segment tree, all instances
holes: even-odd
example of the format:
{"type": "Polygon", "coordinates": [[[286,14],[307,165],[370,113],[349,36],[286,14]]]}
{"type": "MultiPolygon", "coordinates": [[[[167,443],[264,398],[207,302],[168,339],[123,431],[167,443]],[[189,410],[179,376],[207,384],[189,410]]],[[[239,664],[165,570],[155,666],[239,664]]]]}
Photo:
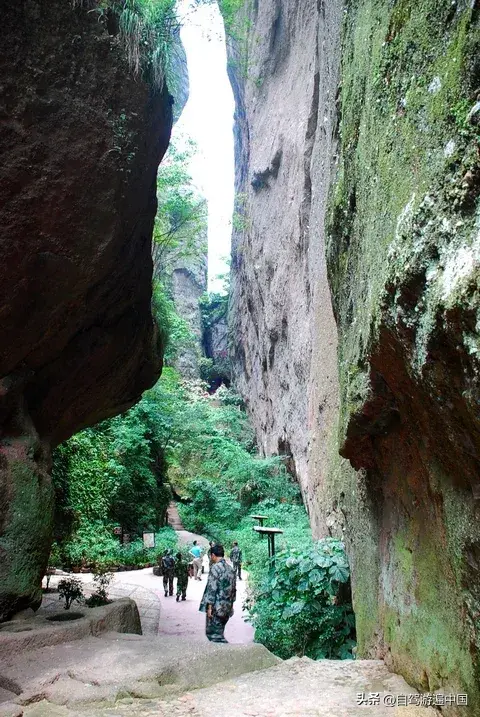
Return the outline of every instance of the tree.
{"type": "Polygon", "coordinates": [[[157,192],[158,208],[154,225],[152,254],[156,276],[169,274],[173,265],[180,259],[186,260],[204,255],[206,250],[207,205],[205,199],[194,189],[191,176],[188,170],[188,164],[195,150],[195,145],[190,139],[185,150],[180,151],[174,141],[170,145],[169,150],[160,167],[157,178],[157,192]]]}

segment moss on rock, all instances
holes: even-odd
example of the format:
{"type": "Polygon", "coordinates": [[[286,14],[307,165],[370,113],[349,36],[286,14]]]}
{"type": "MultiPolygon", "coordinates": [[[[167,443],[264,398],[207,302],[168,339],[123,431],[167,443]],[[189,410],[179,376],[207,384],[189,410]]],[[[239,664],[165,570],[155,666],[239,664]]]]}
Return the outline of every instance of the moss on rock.
{"type": "Polygon", "coordinates": [[[480,566],[479,492],[480,426],[478,410],[480,365],[480,128],[475,112],[480,90],[480,15],[478,4],[460,0],[452,4],[437,0],[349,0],[345,11],[341,81],[340,158],[329,204],[327,256],[330,282],[339,330],[339,361],[341,400],[339,439],[341,453],[362,470],[356,480],[346,470],[334,491],[342,493],[347,518],[360,654],[381,656],[420,688],[468,691],[472,705],[479,699],[478,669],[480,566]]]}
{"type": "Polygon", "coordinates": [[[41,582],[48,559],[52,537],[53,523],[54,494],[50,476],[29,458],[13,457],[8,458],[4,456],[1,469],[2,481],[10,498],[7,512],[3,517],[4,528],[0,537],[0,554],[2,558],[0,565],[0,620],[8,618],[15,612],[26,607],[39,607],[42,598],[41,582]]]}

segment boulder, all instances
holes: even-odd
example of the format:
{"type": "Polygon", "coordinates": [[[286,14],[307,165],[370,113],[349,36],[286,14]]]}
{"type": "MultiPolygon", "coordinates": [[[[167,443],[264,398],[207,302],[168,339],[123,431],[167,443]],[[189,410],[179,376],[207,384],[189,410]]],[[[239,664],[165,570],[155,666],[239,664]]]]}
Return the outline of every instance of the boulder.
{"type": "Polygon", "coordinates": [[[46,566],[52,533],[53,493],[49,472],[52,448],[78,430],[130,407],[156,379],[161,371],[162,346],[151,314],[151,235],[156,206],[156,170],[168,144],[172,119],[171,100],[166,87],[155,86],[131,70],[117,27],[85,3],[56,0],[33,0],[7,4],[2,13],[3,34],[0,73],[2,87],[0,135],[0,448],[0,620],[27,606],[39,606],[41,580],[46,566]]]}

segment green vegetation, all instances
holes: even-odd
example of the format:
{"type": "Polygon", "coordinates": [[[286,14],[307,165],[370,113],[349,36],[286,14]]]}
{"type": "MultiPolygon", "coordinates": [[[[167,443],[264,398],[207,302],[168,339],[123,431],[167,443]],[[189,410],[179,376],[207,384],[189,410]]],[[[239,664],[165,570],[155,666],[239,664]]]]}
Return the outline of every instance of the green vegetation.
{"type": "Polygon", "coordinates": [[[159,280],[155,280],[153,285],[152,298],[152,312],[155,320],[158,326],[164,348],[164,360],[166,365],[173,366],[178,356],[185,350],[192,347],[196,342],[189,325],[185,319],[178,315],[172,298],[159,280]]]}
{"type": "Polygon", "coordinates": [[[156,406],[148,395],[142,401],[126,413],[76,435],[60,446],[54,454],[53,477],[56,493],[56,539],[62,562],[66,565],[83,566],[106,562],[114,564],[140,566],[155,562],[155,551],[144,549],[140,536],[145,529],[157,532],[157,550],[176,546],[175,533],[168,528],[161,529],[171,493],[165,482],[165,468],[163,456],[163,444],[165,437],[155,417],[156,406]],[[131,537],[132,543],[121,546],[113,533],[114,526],[119,526],[131,537]]]}
{"type": "Polygon", "coordinates": [[[229,299],[229,288],[228,281],[224,281],[224,293],[205,293],[200,300],[200,307],[202,323],[204,357],[200,360],[200,377],[209,384],[210,390],[215,390],[223,384],[229,386],[232,379],[231,366],[228,351],[226,332],[227,332],[227,319],[229,299]],[[224,331],[224,349],[220,349],[218,338],[224,331]]]}
{"type": "Polygon", "coordinates": [[[238,18],[240,11],[245,5],[245,0],[218,0],[218,5],[224,21],[226,32],[231,35],[235,35],[238,31],[238,18]]]}
{"type": "MultiPolygon", "coordinates": [[[[110,34],[118,34],[124,47],[130,68],[137,75],[141,74],[155,86],[161,89],[166,78],[170,89],[177,83],[174,75],[173,60],[175,47],[178,46],[181,23],[177,10],[177,0],[71,0],[73,7],[82,7],[97,14],[99,20],[107,24],[110,34]]],[[[238,14],[245,0],[218,0],[219,7],[223,16],[227,32],[232,34],[236,31],[238,14]]],[[[216,2],[216,0],[194,0],[193,4],[199,6],[216,2]]]]}
{"type": "Polygon", "coordinates": [[[73,602],[83,602],[84,598],[83,587],[81,582],[78,578],[72,577],[67,577],[60,580],[58,586],[59,598],[65,600],[65,610],[69,610],[73,602]]]}
{"type": "Polygon", "coordinates": [[[152,254],[154,265],[154,277],[152,297],[152,312],[159,328],[166,365],[175,366],[180,356],[185,353],[199,354],[200,349],[198,340],[187,321],[177,314],[173,299],[173,283],[172,278],[174,270],[180,267],[192,272],[200,284],[206,279],[207,233],[207,204],[194,188],[189,169],[189,163],[195,151],[195,145],[191,140],[183,141],[185,148],[179,151],[178,140],[172,142],[158,172],[157,181],[157,194],[158,208],[154,224],[152,254]]]}
{"type": "Polygon", "coordinates": [[[256,639],[285,660],[293,654],[306,655],[314,659],[345,659],[352,658],[352,650],[355,646],[355,618],[352,610],[349,586],[349,569],[343,545],[339,540],[325,539],[305,549],[287,549],[277,555],[275,569],[259,585],[251,609],[252,620],[256,628],[256,639]]]}
{"type": "Polygon", "coordinates": [[[195,144],[190,140],[185,142],[185,149],[179,150],[176,141],[171,143],[159,169],[157,179],[157,192],[158,208],[154,225],[152,253],[156,272],[168,276],[176,262],[193,260],[197,261],[207,253],[206,233],[207,229],[207,207],[205,199],[195,191],[188,166],[195,151],[195,144]]]}
{"type": "Polygon", "coordinates": [[[100,20],[108,24],[110,32],[118,33],[125,49],[129,65],[135,74],[144,74],[155,86],[162,88],[170,63],[172,46],[177,40],[180,27],[175,8],[177,0],[72,0],[74,7],[86,7],[91,12],[95,12],[100,20]]]}

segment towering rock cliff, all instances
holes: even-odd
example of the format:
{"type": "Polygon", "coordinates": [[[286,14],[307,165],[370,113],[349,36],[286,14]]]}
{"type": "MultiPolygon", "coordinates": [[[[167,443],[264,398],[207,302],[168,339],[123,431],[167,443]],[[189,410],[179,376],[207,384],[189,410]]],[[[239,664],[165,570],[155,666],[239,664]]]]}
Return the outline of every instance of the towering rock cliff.
{"type": "Polygon", "coordinates": [[[179,316],[184,319],[193,337],[179,354],[175,362],[175,366],[182,376],[189,379],[198,379],[200,375],[200,361],[202,353],[203,330],[201,312],[199,303],[201,298],[207,289],[207,238],[205,229],[198,237],[199,252],[195,257],[179,259],[175,262],[171,270],[172,297],[179,316]]]}
{"type": "Polygon", "coordinates": [[[264,452],[286,454],[293,473],[298,477],[315,532],[326,533],[328,517],[322,507],[331,437],[338,413],[337,336],[326,275],[324,223],[333,151],[333,131],[338,80],[341,8],[329,2],[320,13],[315,2],[288,3],[280,1],[246,4],[235,23],[235,41],[230,41],[229,71],[236,100],[236,204],[232,250],[232,291],[230,321],[234,343],[233,365],[236,381],[254,421],[260,445],[264,452]]]}
{"type": "Polygon", "coordinates": [[[236,340],[234,355],[239,387],[248,402],[264,452],[287,452],[302,489],[316,536],[331,532],[345,535],[350,556],[360,655],[382,657],[422,690],[468,691],[472,714],[478,714],[480,675],[479,653],[480,577],[479,273],[480,251],[480,8],[476,0],[445,3],[440,0],[349,0],[343,10],[335,0],[265,1],[245,5],[230,50],[230,69],[237,102],[237,228],[234,236],[231,323],[236,340]]]}
{"type": "Polygon", "coordinates": [[[0,619],[40,600],[40,583],[50,547],[53,495],[49,472],[51,449],[75,431],[131,406],[160,373],[162,350],[151,315],[151,231],[156,207],[155,180],[157,167],[167,145],[171,126],[171,100],[165,87],[161,91],[131,71],[114,15],[94,11],[92,4],[59,0],[23,0],[2,6],[2,51],[0,59],[2,94],[0,133],[1,167],[0,204],[0,619]]]}

